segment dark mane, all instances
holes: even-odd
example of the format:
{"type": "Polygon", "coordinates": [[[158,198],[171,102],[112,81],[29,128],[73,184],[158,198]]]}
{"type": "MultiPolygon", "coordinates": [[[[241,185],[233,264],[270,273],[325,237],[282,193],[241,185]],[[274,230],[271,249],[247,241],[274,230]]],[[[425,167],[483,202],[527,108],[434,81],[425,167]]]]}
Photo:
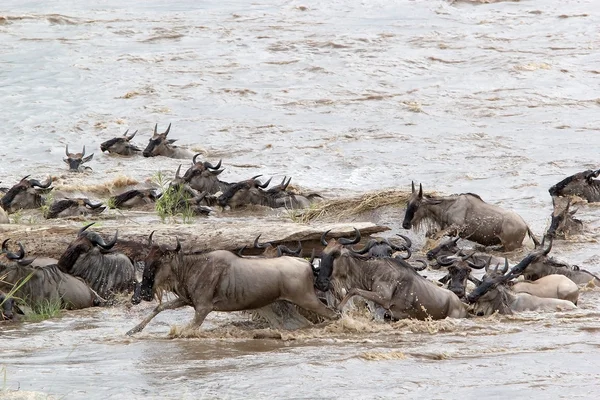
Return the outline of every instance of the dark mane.
{"type": "Polygon", "coordinates": [[[234,184],[230,186],[219,196],[218,200],[219,204],[227,204],[235,194],[239,191],[243,189],[250,189],[250,184],[246,181],[242,181],[244,182],[239,182],[234,184]]]}
{"type": "Polygon", "coordinates": [[[481,201],[484,202],[484,201],[479,195],[469,192],[465,193],[462,193],[462,195],[469,195],[475,197],[481,201]]]}
{"type": "Polygon", "coordinates": [[[77,206],[78,204],[76,200],[70,199],[64,199],[53,202],[48,211],[46,215],[46,218],[53,218],[57,216],[58,214],[74,205],[77,206]]]}
{"type": "Polygon", "coordinates": [[[0,201],[0,205],[7,211],[11,204],[14,200],[16,196],[16,195],[25,190],[26,190],[26,186],[19,184],[17,184],[8,190],[6,194],[4,195],[0,201]]]}
{"type": "Polygon", "coordinates": [[[109,148],[120,141],[125,139],[121,137],[117,137],[106,141],[103,143],[102,144],[107,148],[109,148]]]}
{"type": "Polygon", "coordinates": [[[133,189],[112,197],[114,204],[114,206],[118,208],[120,206],[124,203],[138,196],[143,196],[143,193],[138,190],[134,189],[133,189]]]}

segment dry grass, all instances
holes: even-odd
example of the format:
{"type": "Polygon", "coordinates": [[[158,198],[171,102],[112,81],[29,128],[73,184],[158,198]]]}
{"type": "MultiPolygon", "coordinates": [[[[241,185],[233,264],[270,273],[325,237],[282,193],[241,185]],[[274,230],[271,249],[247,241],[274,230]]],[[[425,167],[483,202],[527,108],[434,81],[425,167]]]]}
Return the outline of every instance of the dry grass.
{"type": "Polygon", "coordinates": [[[315,203],[308,209],[302,210],[295,210],[290,213],[292,220],[299,223],[306,223],[317,220],[328,220],[337,221],[382,207],[387,206],[393,206],[404,207],[407,201],[410,196],[410,192],[391,189],[386,190],[371,192],[359,196],[348,198],[336,199],[315,203]]]}

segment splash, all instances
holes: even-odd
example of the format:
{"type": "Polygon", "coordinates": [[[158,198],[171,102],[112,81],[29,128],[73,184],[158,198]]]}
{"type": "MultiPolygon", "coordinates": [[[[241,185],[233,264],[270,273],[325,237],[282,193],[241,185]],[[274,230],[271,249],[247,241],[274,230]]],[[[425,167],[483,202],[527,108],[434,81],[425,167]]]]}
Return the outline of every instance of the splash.
{"type": "Polygon", "coordinates": [[[403,352],[399,351],[382,352],[372,351],[368,351],[370,352],[365,352],[359,355],[359,357],[365,360],[371,361],[392,360],[403,360],[407,358],[407,357],[403,352]]]}

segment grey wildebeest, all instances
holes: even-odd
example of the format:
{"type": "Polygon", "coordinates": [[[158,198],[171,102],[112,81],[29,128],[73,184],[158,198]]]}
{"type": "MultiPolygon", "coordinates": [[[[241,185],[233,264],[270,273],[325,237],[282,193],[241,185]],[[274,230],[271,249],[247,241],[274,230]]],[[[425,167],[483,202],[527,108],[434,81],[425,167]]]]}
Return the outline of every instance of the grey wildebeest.
{"type": "Polygon", "coordinates": [[[571,197],[562,197],[552,196],[553,204],[553,212],[551,218],[551,223],[546,234],[546,236],[554,238],[565,238],[575,234],[580,234],[583,230],[583,223],[580,219],[573,218],[578,209],[570,210],[571,201],[571,197]]]}
{"type": "Polygon", "coordinates": [[[29,175],[21,179],[22,180],[7,191],[0,201],[0,205],[6,212],[11,213],[15,212],[21,209],[28,209],[41,207],[45,203],[45,199],[41,196],[51,190],[52,179],[48,178],[46,182],[42,183],[35,179],[28,179],[29,175]]]}
{"type": "Polygon", "coordinates": [[[193,158],[193,165],[187,170],[182,178],[185,183],[189,184],[190,187],[200,192],[206,192],[209,194],[214,194],[220,191],[222,192],[232,185],[231,183],[221,181],[217,178],[225,169],[220,169],[222,162],[220,159],[216,166],[214,166],[209,162],[203,162],[197,161],[197,157],[201,154],[196,154],[193,158]]]}
{"type": "Polygon", "coordinates": [[[135,269],[130,258],[124,254],[107,252],[117,243],[118,231],[110,242],[106,243],[98,233],[87,231],[93,222],[80,229],[76,238],[68,247],[58,260],[58,267],[64,272],[81,278],[102,297],[106,299],[117,293],[130,292],[136,288],[135,269]]]}
{"type": "Polygon", "coordinates": [[[154,203],[163,195],[154,189],[133,189],[112,197],[110,198],[109,203],[112,208],[132,208],[154,203]]]}
{"type": "Polygon", "coordinates": [[[49,207],[45,213],[44,217],[48,219],[80,216],[97,215],[106,209],[101,203],[93,204],[88,198],[69,198],[65,199],[55,200],[49,207]]]}
{"type": "Polygon", "coordinates": [[[4,293],[0,291],[0,321],[7,320],[12,320],[14,316],[15,307],[15,303],[14,298],[8,296],[4,293]]]}
{"type": "Polygon", "coordinates": [[[159,134],[157,131],[157,125],[156,123],[153,136],[149,139],[149,143],[142,153],[144,157],[148,157],[161,156],[178,159],[185,159],[193,157],[193,153],[188,150],[172,145],[178,139],[167,139],[167,136],[170,131],[171,123],[165,132],[159,134]]]}
{"type": "Polygon", "coordinates": [[[315,287],[323,292],[331,288],[338,293],[344,288],[347,293],[338,306],[338,311],[342,309],[352,296],[358,295],[377,304],[386,310],[393,319],[414,318],[422,320],[430,318],[435,319],[442,319],[448,317],[461,318],[467,315],[465,306],[454,293],[446,289],[441,288],[419,275],[410,265],[406,265],[395,258],[369,258],[355,254],[344,246],[360,242],[360,232],[356,229],[355,240],[341,239],[337,240],[331,239],[328,243],[325,239],[327,232],[322,235],[321,242],[325,247],[321,254],[321,261],[315,287]]]}
{"type": "Polygon", "coordinates": [[[184,254],[178,239],[176,248],[169,248],[163,245],[153,245],[146,259],[141,291],[142,299],[150,301],[155,296],[161,299],[163,291],[175,292],[177,299],[158,305],[152,313],[139,324],[128,332],[129,335],[139,332],[160,312],[185,306],[192,306],[195,310],[195,316],[189,327],[198,328],[211,311],[237,311],[257,309],[279,300],[286,300],[300,307],[329,319],[337,318],[338,314],[324,305],[316,296],[313,286],[313,270],[308,261],[287,256],[260,259],[242,258],[228,251],[219,250],[201,254],[184,254]]]}
{"type": "Polygon", "coordinates": [[[510,290],[505,284],[519,275],[534,260],[542,250],[536,250],[524,258],[521,262],[512,268],[507,274],[504,272],[508,270],[508,262],[506,262],[505,267],[500,273],[489,273],[484,276],[482,282],[467,297],[468,302],[474,305],[474,312],[478,315],[488,315],[498,312],[501,314],[512,314],[513,312],[530,311],[546,311],[569,310],[577,308],[571,301],[554,298],[544,298],[525,293],[516,293],[510,290]]]}
{"type": "Polygon", "coordinates": [[[552,242],[550,242],[547,248],[543,249],[541,245],[542,251],[535,252],[536,258],[523,270],[523,275],[526,280],[534,281],[548,275],[559,274],[567,277],[578,285],[586,285],[592,282],[595,286],[600,286],[600,277],[575,265],[572,266],[566,263],[559,261],[548,255],[552,247],[552,242]]]}
{"type": "Polygon", "coordinates": [[[138,154],[142,150],[129,142],[131,141],[138,131],[137,130],[128,136],[128,129],[121,137],[117,137],[106,141],[101,143],[100,147],[102,152],[107,152],[110,154],[116,154],[124,156],[130,156],[138,154]]]}
{"type": "Polygon", "coordinates": [[[600,175],[600,169],[598,170],[587,170],[583,172],[577,173],[566,178],[551,187],[549,190],[550,196],[577,196],[586,200],[589,202],[600,202],[600,180],[594,179],[600,175]]]}
{"type": "Polygon", "coordinates": [[[459,236],[481,244],[487,246],[501,245],[507,252],[522,246],[523,240],[528,233],[537,246],[537,240],[525,222],[520,216],[513,212],[485,202],[477,195],[469,193],[442,197],[424,195],[421,183],[417,192],[412,182],[412,194],[409,198],[405,215],[402,226],[406,229],[417,226],[423,221],[430,220],[448,233],[453,233],[459,236]]]}
{"type": "Polygon", "coordinates": [[[472,276],[471,275],[472,269],[479,269],[488,268],[491,257],[488,258],[487,262],[484,261],[479,263],[468,260],[473,257],[473,253],[464,255],[460,255],[458,251],[454,256],[450,257],[446,256],[437,256],[437,268],[444,267],[448,270],[448,274],[439,280],[442,283],[448,283],[448,289],[457,295],[461,299],[465,298],[465,293],[468,279],[478,285],[481,282],[472,276]]]}
{"type": "Polygon", "coordinates": [[[66,144],[65,153],[68,158],[62,159],[69,167],[69,171],[74,172],[82,172],[89,171],[93,170],[87,166],[82,165],[92,160],[94,155],[93,153],[85,158],[85,145],[81,153],[70,153],[67,145],[66,144]]]}
{"type": "MultiPolygon", "coordinates": [[[[298,247],[294,250],[290,249],[286,246],[282,245],[274,246],[271,242],[261,243],[259,241],[261,234],[259,234],[255,239],[252,246],[256,249],[262,250],[261,257],[268,258],[280,257],[284,255],[289,255],[291,256],[300,257],[302,250],[302,245],[300,241],[298,243],[298,247]]],[[[236,253],[241,257],[243,257],[243,251],[247,249],[245,245],[236,253]]]]}
{"type": "Polygon", "coordinates": [[[81,279],[62,272],[57,265],[47,265],[39,267],[31,266],[33,259],[24,259],[25,253],[23,246],[19,243],[19,253],[10,252],[7,248],[8,238],[2,245],[2,252],[10,262],[0,264],[0,276],[4,277],[0,282],[0,290],[8,292],[15,286],[24,282],[14,294],[15,297],[20,299],[35,310],[39,306],[60,303],[61,308],[74,309],[86,308],[102,304],[103,300],[81,279]],[[25,281],[29,276],[29,280],[25,281]]]}

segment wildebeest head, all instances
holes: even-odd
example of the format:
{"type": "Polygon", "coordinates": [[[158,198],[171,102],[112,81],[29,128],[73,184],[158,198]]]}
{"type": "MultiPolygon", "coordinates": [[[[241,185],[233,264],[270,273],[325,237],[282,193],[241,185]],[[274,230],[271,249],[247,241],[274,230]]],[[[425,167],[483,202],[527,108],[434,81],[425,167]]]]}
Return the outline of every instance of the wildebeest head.
{"type": "Polygon", "coordinates": [[[81,153],[70,153],[68,147],[67,143],[65,150],[65,154],[68,157],[62,160],[69,166],[69,171],[74,172],[83,172],[87,170],[91,170],[91,168],[83,165],[85,163],[91,161],[94,155],[93,153],[85,158],[85,145],[81,153]]]}
{"type": "Polygon", "coordinates": [[[196,160],[199,154],[196,154],[193,158],[193,166],[187,170],[183,177],[183,181],[189,184],[192,188],[201,192],[205,191],[211,194],[218,192],[220,189],[218,175],[222,173],[225,169],[218,169],[221,167],[222,159],[214,166],[209,162],[197,162],[196,160]]]}
{"type": "Polygon", "coordinates": [[[393,253],[398,251],[402,252],[406,251],[408,255],[399,257],[407,261],[411,256],[411,250],[412,242],[408,237],[400,234],[396,235],[403,238],[406,243],[399,246],[392,243],[387,239],[378,240],[374,239],[369,240],[363,248],[358,250],[353,250],[353,252],[362,255],[368,253],[368,256],[372,258],[385,258],[392,257],[393,253]]]}
{"type": "Polygon", "coordinates": [[[323,233],[321,237],[321,244],[326,247],[322,250],[321,257],[321,262],[317,278],[315,282],[315,286],[318,290],[325,291],[329,290],[331,277],[333,272],[333,268],[334,260],[340,256],[344,246],[360,243],[361,237],[359,230],[355,228],[355,239],[349,239],[344,238],[336,239],[330,239],[328,243],[325,238],[329,232],[329,230],[323,233]]]}
{"type": "MultiPolygon", "coordinates": [[[[302,250],[302,244],[299,240],[297,249],[293,250],[284,245],[273,246],[271,242],[260,243],[259,239],[262,234],[259,234],[255,239],[253,243],[254,248],[263,250],[261,256],[267,258],[271,258],[280,257],[284,255],[288,255],[296,257],[300,257],[302,250]]],[[[241,258],[243,255],[243,251],[247,248],[244,246],[238,251],[238,254],[241,258]]]]}
{"type": "Polygon", "coordinates": [[[471,280],[477,284],[481,283],[478,280],[471,276],[471,269],[477,269],[488,268],[491,257],[489,258],[487,263],[483,262],[477,263],[469,260],[475,252],[465,255],[460,255],[458,251],[454,256],[450,257],[442,256],[437,256],[437,263],[438,267],[446,267],[448,271],[447,275],[439,280],[441,283],[448,283],[448,289],[454,293],[460,298],[464,298],[467,284],[467,280],[471,280]]]}
{"type": "Polygon", "coordinates": [[[93,204],[88,198],[79,198],[77,199],[62,199],[54,201],[47,211],[45,215],[47,219],[68,217],[90,215],[95,215],[100,213],[105,210],[106,207],[101,203],[93,204]]]}
{"type": "Polygon", "coordinates": [[[170,131],[171,125],[170,123],[168,127],[165,132],[159,134],[157,131],[157,125],[156,123],[154,130],[153,136],[149,140],[148,146],[144,149],[143,154],[144,157],[152,157],[161,155],[164,156],[169,156],[173,151],[171,146],[177,139],[166,139],[170,131]]]}
{"type": "Polygon", "coordinates": [[[125,156],[133,155],[141,151],[138,147],[130,143],[131,139],[135,136],[138,131],[137,130],[128,136],[128,129],[122,137],[117,137],[106,141],[101,143],[100,147],[102,152],[107,152],[111,154],[117,154],[125,156]]]}
{"type": "Polygon", "coordinates": [[[0,254],[4,254],[6,258],[12,262],[16,262],[20,266],[26,266],[31,264],[36,258],[25,259],[25,251],[23,245],[19,242],[18,244],[19,248],[18,252],[12,252],[7,248],[7,244],[10,239],[6,239],[2,244],[0,254]]]}
{"type": "Polygon", "coordinates": [[[447,238],[439,243],[437,246],[427,252],[426,255],[428,260],[435,260],[438,256],[449,255],[454,254],[460,251],[460,249],[457,244],[460,237],[454,238],[447,238]]]}
{"type": "Polygon", "coordinates": [[[418,193],[415,189],[414,181],[412,184],[412,191],[411,195],[408,200],[404,219],[402,225],[404,229],[410,229],[413,225],[413,221],[419,221],[423,217],[419,215],[419,211],[421,210],[420,206],[425,203],[429,204],[433,204],[436,200],[431,199],[427,196],[424,196],[423,193],[422,184],[419,184],[419,189],[418,193]]]}
{"type": "Polygon", "coordinates": [[[148,301],[152,301],[155,293],[154,283],[157,277],[161,280],[161,275],[169,276],[170,272],[170,261],[180,253],[181,245],[178,238],[176,238],[176,245],[174,248],[170,248],[165,245],[153,244],[152,241],[153,232],[149,235],[148,244],[150,248],[149,252],[145,260],[145,264],[142,281],[140,295],[141,299],[148,301]]]}
{"type": "Polygon", "coordinates": [[[600,181],[593,179],[600,175],[600,169],[598,170],[588,170],[569,176],[551,187],[549,190],[550,196],[565,196],[576,195],[590,201],[600,201],[600,181]]]}
{"type": "Polygon", "coordinates": [[[110,250],[116,244],[118,236],[118,231],[116,231],[112,240],[106,243],[104,239],[97,233],[86,230],[95,223],[90,223],[79,230],[76,239],[72,242],[69,245],[65,251],[58,260],[58,264],[61,270],[65,271],[69,271],[81,255],[91,250],[96,246],[98,246],[104,250],[110,250]]]}
{"type": "Polygon", "coordinates": [[[571,197],[561,197],[553,196],[553,211],[551,219],[551,223],[546,235],[550,237],[564,237],[567,235],[579,232],[583,229],[583,224],[581,220],[573,218],[578,209],[570,210],[571,201],[571,197]]]}
{"type": "Polygon", "coordinates": [[[14,309],[15,305],[13,297],[7,297],[4,293],[0,292],[0,320],[12,320],[14,316],[14,309]]]}
{"type": "Polygon", "coordinates": [[[20,182],[7,191],[0,201],[0,206],[9,213],[10,213],[23,209],[38,208],[44,204],[43,194],[51,190],[52,179],[48,178],[47,182],[41,183],[35,179],[28,179],[29,175],[22,178],[20,182]]]}
{"type": "Polygon", "coordinates": [[[219,196],[217,202],[222,207],[230,206],[231,209],[238,207],[251,204],[264,205],[269,205],[268,201],[269,197],[264,190],[272,180],[270,179],[263,184],[256,179],[262,175],[257,175],[248,180],[242,181],[232,185],[219,196]]]}

